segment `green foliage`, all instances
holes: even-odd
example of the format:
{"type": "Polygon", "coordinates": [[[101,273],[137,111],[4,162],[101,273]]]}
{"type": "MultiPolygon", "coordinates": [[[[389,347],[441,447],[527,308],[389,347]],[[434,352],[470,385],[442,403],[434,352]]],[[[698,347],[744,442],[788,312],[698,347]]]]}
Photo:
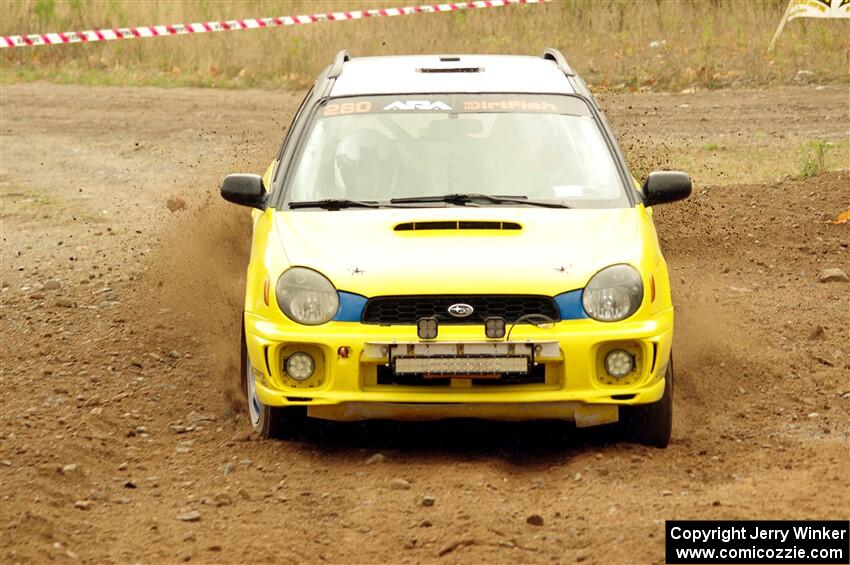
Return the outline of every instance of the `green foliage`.
{"type": "Polygon", "coordinates": [[[40,24],[48,24],[53,21],[55,14],[55,0],[36,0],[33,6],[32,11],[40,24]]]}
{"type": "Polygon", "coordinates": [[[805,145],[805,154],[801,161],[800,168],[798,175],[801,178],[808,178],[816,176],[827,170],[826,161],[827,153],[834,145],[824,140],[816,140],[810,142],[805,145]]]}

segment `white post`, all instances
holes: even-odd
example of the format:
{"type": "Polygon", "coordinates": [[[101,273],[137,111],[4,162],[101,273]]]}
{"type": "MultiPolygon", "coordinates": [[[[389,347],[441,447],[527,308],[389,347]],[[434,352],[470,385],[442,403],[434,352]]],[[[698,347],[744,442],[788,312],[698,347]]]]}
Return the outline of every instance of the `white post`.
{"type": "Polygon", "coordinates": [[[774,49],[776,41],[783,31],[788,19],[792,5],[795,3],[795,0],[789,0],[789,2],[777,29],[770,43],[768,48],[768,52],[772,52],[774,49]]]}

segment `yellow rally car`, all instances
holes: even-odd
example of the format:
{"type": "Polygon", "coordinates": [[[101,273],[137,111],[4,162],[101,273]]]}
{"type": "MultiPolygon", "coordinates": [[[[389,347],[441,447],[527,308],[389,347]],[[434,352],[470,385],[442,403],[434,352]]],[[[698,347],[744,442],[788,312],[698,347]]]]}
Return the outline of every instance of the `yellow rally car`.
{"type": "Polygon", "coordinates": [[[692,184],[683,172],[655,172],[638,188],[595,98],[558,51],[549,49],[540,57],[500,56],[421,56],[352,58],[343,50],[320,76],[297,112],[277,157],[264,175],[228,174],[220,188],[224,199],[253,208],[253,237],[244,313],[243,373],[252,425],[263,437],[288,437],[309,417],[334,420],[476,418],[510,420],[571,419],[579,427],[618,422],[629,440],[665,447],[671,433],[673,312],[666,264],[660,250],[649,206],[688,197],[692,184]]]}

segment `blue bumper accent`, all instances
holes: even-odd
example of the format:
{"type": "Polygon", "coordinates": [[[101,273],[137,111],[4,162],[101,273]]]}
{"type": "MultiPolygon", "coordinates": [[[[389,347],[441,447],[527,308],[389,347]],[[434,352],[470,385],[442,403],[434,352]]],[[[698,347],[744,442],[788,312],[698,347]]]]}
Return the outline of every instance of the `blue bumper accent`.
{"type": "Polygon", "coordinates": [[[555,302],[559,309],[561,320],[584,319],[588,317],[583,308],[582,301],[583,288],[560,294],[554,297],[555,302]]]}
{"type": "Polygon", "coordinates": [[[339,309],[333,321],[360,322],[363,310],[367,301],[366,297],[356,294],[343,291],[338,291],[339,301],[339,309]]]}

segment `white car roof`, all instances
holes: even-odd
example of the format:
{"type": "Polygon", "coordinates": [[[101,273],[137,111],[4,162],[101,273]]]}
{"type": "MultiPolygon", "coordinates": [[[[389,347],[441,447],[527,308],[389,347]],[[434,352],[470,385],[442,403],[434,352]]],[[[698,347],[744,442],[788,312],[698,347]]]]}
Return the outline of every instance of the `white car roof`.
{"type": "Polygon", "coordinates": [[[493,55],[421,55],[417,56],[389,56],[356,58],[346,62],[330,93],[331,97],[360,95],[425,93],[531,93],[570,94],[574,92],[570,82],[554,61],[540,57],[493,55]],[[433,72],[440,69],[480,69],[480,72],[433,72]],[[432,72],[424,72],[420,69],[428,69],[432,72]]]}

